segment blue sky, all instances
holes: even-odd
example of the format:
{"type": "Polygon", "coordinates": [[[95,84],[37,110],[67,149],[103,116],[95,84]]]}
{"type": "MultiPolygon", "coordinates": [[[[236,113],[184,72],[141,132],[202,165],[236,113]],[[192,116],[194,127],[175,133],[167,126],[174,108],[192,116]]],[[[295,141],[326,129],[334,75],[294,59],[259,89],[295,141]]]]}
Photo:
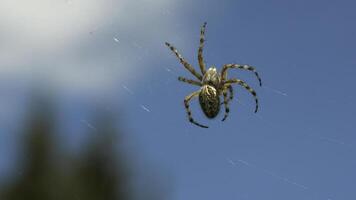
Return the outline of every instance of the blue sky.
{"type": "MultiPolygon", "coordinates": [[[[246,0],[242,1],[144,1],[128,2],[104,1],[99,5],[94,1],[73,1],[61,9],[81,11],[82,15],[69,12],[68,20],[64,18],[58,35],[49,31],[40,38],[35,34],[25,35],[29,40],[9,40],[10,56],[0,59],[3,67],[0,78],[7,85],[0,88],[6,99],[1,102],[4,113],[13,113],[11,120],[3,116],[1,120],[2,130],[11,130],[21,117],[23,101],[10,101],[27,95],[28,83],[35,85],[46,84],[57,96],[64,129],[71,130],[65,138],[83,138],[77,130],[86,128],[83,124],[83,119],[89,122],[92,105],[103,104],[109,109],[119,108],[124,114],[123,120],[130,133],[128,151],[139,160],[145,160],[153,167],[152,176],[162,173],[169,177],[165,180],[172,190],[169,199],[177,200],[184,199],[311,199],[315,200],[356,199],[356,193],[353,187],[356,183],[356,139],[354,126],[356,109],[352,103],[356,100],[353,79],[356,64],[355,15],[353,1],[280,1],[246,0]],[[220,69],[223,64],[230,63],[251,64],[258,70],[264,85],[259,87],[253,74],[239,70],[231,70],[230,77],[236,77],[246,81],[256,90],[260,101],[260,111],[254,115],[254,102],[250,94],[235,86],[235,99],[231,104],[229,118],[222,123],[223,111],[215,120],[209,120],[204,117],[196,101],[191,103],[194,117],[198,122],[209,125],[210,129],[203,129],[190,124],[187,119],[183,104],[184,97],[199,88],[176,81],[178,76],[193,78],[183,67],[163,43],[167,41],[173,44],[188,61],[197,68],[197,48],[199,44],[199,28],[206,21],[207,25],[204,55],[208,66],[215,65],[220,69]],[[74,32],[67,32],[68,27],[75,27],[79,24],[85,27],[74,32]],[[58,46],[53,40],[62,38],[63,42],[58,46]],[[85,20],[88,16],[93,18],[92,24],[85,20]],[[30,51],[23,48],[32,45],[30,51]],[[25,52],[34,51],[32,56],[25,52]]],[[[1,131],[3,152],[14,152],[16,148],[10,145],[12,131],[1,131]]],[[[12,161],[9,153],[1,153],[0,165],[3,174],[12,161]]],[[[39,23],[38,30],[43,31],[52,28],[51,23],[39,23]]],[[[35,6],[33,11],[23,14],[31,16],[39,10],[51,8],[35,6]]],[[[10,28],[13,17],[8,13],[8,21],[2,22],[10,28]]],[[[4,1],[7,6],[18,6],[4,1]]]]}

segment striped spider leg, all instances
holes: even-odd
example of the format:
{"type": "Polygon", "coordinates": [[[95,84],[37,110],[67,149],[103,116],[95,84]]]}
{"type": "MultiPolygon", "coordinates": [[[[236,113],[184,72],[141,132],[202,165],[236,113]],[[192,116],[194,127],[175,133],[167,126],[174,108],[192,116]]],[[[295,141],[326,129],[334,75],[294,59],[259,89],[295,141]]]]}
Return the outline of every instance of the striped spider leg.
{"type": "Polygon", "coordinates": [[[202,86],[202,83],[198,81],[192,80],[182,77],[178,77],[178,80],[189,84],[198,86],[202,86]]]}
{"type": "MultiPolygon", "coordinates": [[[[225,120],[228,116],[230,109],[229,111],[229,107],[228,103],[229,99],[227,93],[227,91],[228,87],[230,91],[232,90],[232,86],[231,85],[227,85],[223,87],[223,92],[222,90],[223,96],[223,100],[224,100],[223,102],[225,107],[225,111],[224,118],[223,117],[222,121],[226,121],[225,120]]],[[[232,92],[230,98],[232,99],[232,92]]]]}
{"type": "Polygon", "coordinates": [[[200,127],[204,128],[208,128],[209,127],[201,124],[200,124],[193,119],[191,111],[189,107],[189,102],[194,98],[199,96],[200,92],[200,90],[195,92],[194,92],[189,95],[185,97],[184,102],[185,108],[187,112],[189,121],[190,122],[200,127]]]}
{"type": "Polygon", "coordinates": [[[206,68],[205,63],[203,57],[203,50],[205,39],[205,30],[207,23],[205,22],[201,28],[200,37],[200,43],[198,51],[198,60],[201,71],[203,75],[206,73],[206,68]]]}
{"type": "Polygon", "coordinates": [[[176,56],[187,70],[191,72],[197,79],[201,81],[202,79],[202,75],[197,72],[193,67],[193,66],[188,63],[182,56],[175,47],[170,44],[167,42],[166,41],[165,45],[171,49],[171,50],[176,56]]]}
{"type": "Polygon", "coordinates": [[[259,82],[260,86],[262,86],[262,82],[261,79],[258,74],[254,67],[248,65],[232,64],[225,64],[223,67],[222,71],[221,72],[221,76],[223,81],[227,79],[227,70],[230,69],[235,68],[242,69],[254,72],[254,73],[257,78],[259,82]]]}
{"type": "Polygon", "coordinates": [[[250,92],[253,96],[255,100],[256,105],[255,110],[255,114],[258,110],[258,100],[256,92],[247,84],[243,81],[238,79],[229,79],[224,82],[224,85],[225,87],[236,83],[237,84],[238,84],[243,87],[250,92]]]}

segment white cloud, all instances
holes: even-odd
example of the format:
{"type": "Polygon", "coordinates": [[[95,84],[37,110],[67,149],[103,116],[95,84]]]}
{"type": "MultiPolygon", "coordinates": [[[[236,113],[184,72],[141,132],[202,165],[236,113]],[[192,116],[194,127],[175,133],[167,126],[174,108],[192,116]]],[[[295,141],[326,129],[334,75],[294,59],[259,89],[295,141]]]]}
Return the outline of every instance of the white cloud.
{"type": "Polygon", "coordinates": [[[125,0],[29,0],[1,0],[0,5],[0,76],[15,80],[20,78],[29,79],[39,79],[50,85],[62,88],[99,90],[103,87],[112,86],[116,80],[140,76],[140,72],[146,71],[141,66],[145,64],[143,60],[149,60],[158,55],[157,45],[163,44],[165,36],[169,35],[173,37],[173,33],[170,29],[171,25],[178,23],[179,17],[170,14],[168,10],[173,9],[177,0],[139,0],[135,1],[125,0]],[[114,36],[119,42],[114,41],[114,36]]]}
{"type": "Polygon", "coordinates": [[[105,1],[86,0],[76,1],[76,4],[70,4],[65,1],[54,1],[42,0],[22,1],[2,0],[0,4],[0,11],[1,35],[0,40],[2,43],[0,51],[2,56],[0,61],[3,66],[12,67],[25,65],[30,61],[40,59],[35,57],[44,57],[58,51],[63,51],[77,45],[80,40],[80,35],[86,31],[89,31],[95,24],[103,22],[108,16],[108,6],[103,3],[105,1]]]}

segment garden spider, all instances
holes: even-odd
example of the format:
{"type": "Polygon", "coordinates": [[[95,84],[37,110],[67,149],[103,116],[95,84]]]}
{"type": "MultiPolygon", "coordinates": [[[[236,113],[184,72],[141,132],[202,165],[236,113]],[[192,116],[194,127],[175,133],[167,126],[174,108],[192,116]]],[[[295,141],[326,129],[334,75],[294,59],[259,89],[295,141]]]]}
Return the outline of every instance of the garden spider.
{"type": "Polygon", "coordinates": [[[252,88],[243,81],[239,79],[227,79],[227,70],[230,69],[235,68],[247,70],[254,72],[259,82],[260,86],[262,86],[261,80],[257,72],[253,67],[248,65],[232,64],[225,64],[220,74],[217,71],[216,66],[211,66],[207,71],[205,64],[202,53],[203,53],[204,42],[205,40],[204,35],[205,33],[206,21],[201,28],[200,39],[200,45],[198,51],[198,60],[200,68],[202,74],[199,73],[178,53],[177,49],[167,42],[165,44],[172,50],[183,65],[186,69],[192,73],[199,81],[187,79],[183,77],[178,77],[178,80],[190,84],[195,85],[201,88],[197,91],[196,91],[185,97],[184,103],[188,116],[190,122],[200,127],[205,128],[209,127],[201,124],[200,124],[193,119],[191,112],[189,108],[189,103],[194,97],[199,97],[199,101],[201,108],[206,116],[211,119],[216,117],[220,110],[220,95],[222,94],[224,99],[223,103],[225,107],[225,114],[222,120],[223,121],[228,117],[229,109],[228,102],[233,99],[233,91],[232,84],[238,84],[243,87],[251,93],[255,99],[256,106],[254,111],[257,112],[258,108],[258,101],[256,93],[252,88]],[[228,99],[228,90],[230,92],[230,96],[228,99]]]}

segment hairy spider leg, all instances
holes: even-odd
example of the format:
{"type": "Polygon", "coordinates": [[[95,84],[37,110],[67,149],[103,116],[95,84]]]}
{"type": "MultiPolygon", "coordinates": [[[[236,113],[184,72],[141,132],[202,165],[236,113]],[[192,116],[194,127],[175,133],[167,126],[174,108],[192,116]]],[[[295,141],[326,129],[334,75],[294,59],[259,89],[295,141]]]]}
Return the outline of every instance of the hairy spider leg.
{"type": "Polygon", "coordinates": [[[203,50],[205,39],[205,31],[206,25],[207,23],[205,22],[201,28],[200,37],[200,43],[198,51],[198,59],[200,68],[203,75],[206,73],[206,68],[205,63],[203,57],[203,50]]]}
{"type": "Polygon", "coordinates": [[[229,99],[227,93],[227,88],[232,86],[230,85],[228,86],[223,88],[223,92],[224,102],[225,110],[224,119],[223,117],[222,121],[226,121],[225,120],[228,116],[230,110],[229,109],[228,101],[229,99]]]}
{"type": "Polygon", "coordinates": [[[196,77],[200,80],[202,80],[202,75],[201,75],[197,72],[195,70],[182,56],[182,55],[179,54],[176,48],[167,42],[165,43],[171,50],[172,51],[173,51],[177,57],[186,69],[188,70],[196,77]]]}
{"type": "Polygon", "coordinates": [[[198,86],[202,86],[202,83],[194,80],[187,79],[183,77],[178,77],[178,80],[189,84],[198,86]]]}
{"type": "Polygon", "coordinates": [[[184,103],[188,116],[190,122],[200,127],[204,128],[208,128],[209,127],[198,123],[192,118],[192,114],[189,108],[189,103],[191,99],[192,101],[192,98],[197,97],[199,95],[200,91],[196,91],[185,97],[184,102],[184,103]]]}
{"type": "Polygon", "coordinates": [[[260,86],[262,86],[262,82],[261,79],[258,74],[254,67],[247,65],[231,64],[225,64],[223,67],[221,74],[222,74],[222,80],[225,80],[227,77],[227,70],[233,68],[235,68],[247,70],[254,72],[254,73],[256,76],[259,82],[260,86]]]}
{"type": "Polygon", "coordinates": [[[258,110],[258,100],[256,92],[248,85],[243,81],[238,79],[231,79],[226,81],[225,82],[225,86],[231,85],[231,84],[235,83],[240,85],[250,92],[253,96],[255,100],[256,105],[255,110],[255,114],[258,110]]]}

